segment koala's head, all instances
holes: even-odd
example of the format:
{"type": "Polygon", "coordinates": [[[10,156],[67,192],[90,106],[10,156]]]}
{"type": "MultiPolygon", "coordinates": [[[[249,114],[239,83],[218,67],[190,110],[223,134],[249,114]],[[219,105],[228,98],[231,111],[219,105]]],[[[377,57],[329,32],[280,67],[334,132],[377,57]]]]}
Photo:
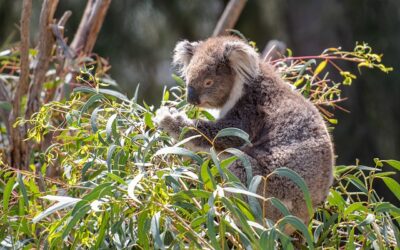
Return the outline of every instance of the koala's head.
{"type": "Polygon", "coordinates": [[[174,51],[173,62],[178,68],[182,77],[186,80],[187,86],[187,99],[189,103],[206,108],[221,108],[231,99],[233,94],[238,99],[241,94],[243,84],[248,83],[259,74],[259,56],[255,50],[245,42],[235,37],[216,37],[204,41],[196,42],[182,41],[177,43],[174,51]]]}

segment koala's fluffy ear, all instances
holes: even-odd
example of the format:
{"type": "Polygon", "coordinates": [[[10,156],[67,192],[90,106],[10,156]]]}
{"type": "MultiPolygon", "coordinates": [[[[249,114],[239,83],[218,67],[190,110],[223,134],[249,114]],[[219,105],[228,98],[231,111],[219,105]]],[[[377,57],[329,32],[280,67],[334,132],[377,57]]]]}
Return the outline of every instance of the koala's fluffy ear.
{"type": "Polygon", "coordinates": [[[231,67],[238,75],[245,82],[250,80],[254,78],[258,75],[260,71],[259,60],[259,56],[257,52],[249,45],[241,41],[227,41],[224,45],[224,56],[228,61],[231,67]]]}
{"type": "Polygon", "coordinates": [[[196,47],[199,43],[197,42],[190,42],[186,40],[177,43],[174,50],[173,61],[173,65],[177,67],[178,70],[182,76],[185,76],[185,72],[187,67],[188,66],[193,55],[196,47]]]}

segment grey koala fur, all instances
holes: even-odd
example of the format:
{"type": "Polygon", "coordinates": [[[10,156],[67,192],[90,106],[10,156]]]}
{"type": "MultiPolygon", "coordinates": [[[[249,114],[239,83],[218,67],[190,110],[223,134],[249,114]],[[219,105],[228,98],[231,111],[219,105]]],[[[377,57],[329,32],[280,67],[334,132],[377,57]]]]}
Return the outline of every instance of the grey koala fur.
{"type": "MultiPolygon", "coordinates": [[[[250,135],[251,144],[245,146],[243,140],[237,137],[222,137],[216,140],[214,146],[219,150],[234,147],[246,153],[252,165],[253,176],[257,175],[266,176],[277,168],[286,167],[295,171],[305,180],[310,192],[313,206],[321,204],[326,198],[333,180],[332,168],[334,163],[333,145],[325,124],[317,108],[310,102],[284,82],[269,64],[260,60],[258,53],[244,41],[234,37],[216,37],[204,41],[191,43],[183,40],[177,44],[174,53],[174,64],[178,66],[191,91],[189,101],[201,107],[218,109],[222,112],[216,121],[190,120],[182,113],[163,107],[157,113],[156,120],[159,126],[172,136],[178,138],[183,128],[189,126],[197,128],[186,133],[185,137],[196,135],[198,131],[212,140],[221,129],[232,127],[241,129],[250,135]]],[[[268,178],[265,197],[276,197],[284,203],[292,214],[306,222],[310,219],[302,191],[290,179],[273,175],[268,178]]],[[[268,203],[264,206],[266,218],[276,221],[284,216],[275,207],[268,203]]],[[[210,142],[202,136],[190,141],[189,147],[201,150],[210,148],[210,142]]],[[[241,162],[237,161],[228,168],[245,184],[246,174],[241,162]]],[[[262,187],[259,187],[258,193],[263,196],[262,187]]]]}

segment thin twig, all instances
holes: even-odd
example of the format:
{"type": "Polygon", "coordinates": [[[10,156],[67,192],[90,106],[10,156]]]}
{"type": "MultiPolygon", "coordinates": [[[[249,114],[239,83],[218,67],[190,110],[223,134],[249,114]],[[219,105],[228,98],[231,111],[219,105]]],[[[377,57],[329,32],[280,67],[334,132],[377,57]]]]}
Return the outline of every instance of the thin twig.
{"type": "MultiPolygon", "coordinates": [[[[79,185],[71,185],[66,182],[59,180],[55,178],[45,177],[43,177],[42,179],[47,182],[52,184],[61,186],[62,187],[70,189],[74,188],[86,190],[90,190],[91,188],[79,185]]],[[[7,167],[7,166],[1,170],[9,171],[15,173],[19,173],[22,175],[32,178],[37,179],[41,178],[37,174],[33,173],[30,171],[26,171],[11,167],[7,167]]],[[[40,193],[48,193],[46,192],[40,191],[42,192],[40,193]]]]}
{"type": "Polygon", "coordinates": [[[59,24],[51,24],[51,28],[54,36],[55,36],[58,46],[67,58],[71,58],[75,57],[74,52],[68,46],[64,39],[63,34],[65,23],[71,14],[70,10],[64,13],[64,14],[58,23],[59,24]]]}
{"type": "Polygon", "coordinates": [[[337,60],[342,60],[354,62],[361,62],[365,61],[363,59],[355,58],[351,58],[340,56],[334,56],[320,55],[317,55],[313,56],[308,56],[290,57],[282,58],[271,61],[272,64],[274,64],[278,62],[294,60],[299,60],[316,59],[337,60]]]}

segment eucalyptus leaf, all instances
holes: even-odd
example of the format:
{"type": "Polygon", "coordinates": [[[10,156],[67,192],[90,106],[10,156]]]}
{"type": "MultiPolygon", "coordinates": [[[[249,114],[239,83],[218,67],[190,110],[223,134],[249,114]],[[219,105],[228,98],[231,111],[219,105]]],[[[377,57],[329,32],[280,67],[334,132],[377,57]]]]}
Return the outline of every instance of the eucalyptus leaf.
{"type": "Polygon", "coordinates": [[[174,154],[178,155],[187,156],[191,158],[197,162],[198,164],[202,164],[203,161],[202,158],[191,151],[187,149],[179,147],[166,147],[157,151],[154,155],[155,156],[169,154],[174,154]]]}

